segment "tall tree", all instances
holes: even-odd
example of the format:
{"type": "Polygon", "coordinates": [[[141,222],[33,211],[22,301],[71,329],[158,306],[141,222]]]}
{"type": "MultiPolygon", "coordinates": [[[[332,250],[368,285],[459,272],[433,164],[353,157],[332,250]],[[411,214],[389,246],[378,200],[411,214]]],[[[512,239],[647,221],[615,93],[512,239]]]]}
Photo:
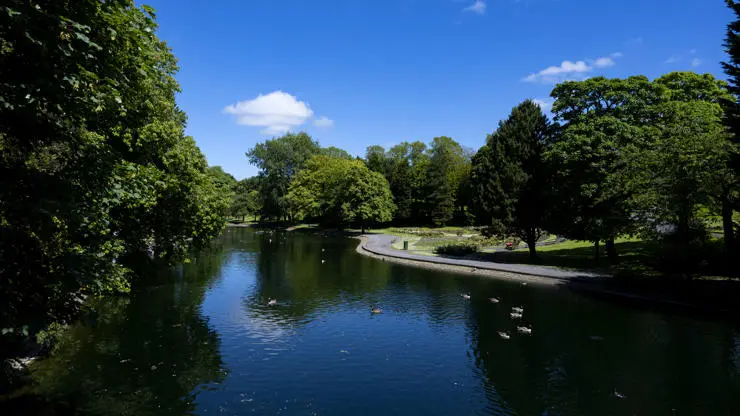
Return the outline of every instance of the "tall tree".
{"type": "Polygon", "coordinates": [[[77,295],[128,290],[138,268],[153,261],[171,263],[184,257],[191,244],[204,245],[223,229],[221,212],[227,203],[206,171],[206,161],[193,139],[184,135],[185,114],[174,103],[179,87],[174,77],[177,70],[176,60],[165,43],[158,39],[154,10],[146,6],[139,8],[130,0],[55,2],[34,2],[8,0],[0,8],[0,213],[0,324],[1,328],[20,328],[25,323],[45,324],[51,321],[68,320],[78,308],[77,295]]]}
{"type": "MultiPolygon", "coordinates": [[[[730,166],[736,178],[740,178],[740,155],[737,150],[740,143],[740,3],[733,0],[726,0],[726,4],[733,12],[736,19],[728,24],[724,46],[729,59],[721,64],[728,78],[728,89],[731,94],[731,99],[724,103],[725,112],[724,121],[730,132],[731,148],[730,166]]],[[[735,227],[731,220],[733,212],[738,210],[738,198],[732,198],[729,206],[723,206],[723,226],[726,244],[729,248],[734,248],[734,235],[735,227]]]]}
{"type": "Polygon", "coordinates": [[[551,212],[548,223],[549,229],[571,238],[594,241],[597,260],[600,241],[605,241],[608,255],[613,262],[617,257],[614,237],[631,230],[634,222],[630,213],[633,191],[627,188],[631,184],[623,151],[646,137],[642,128],[650,124],[658,116],[649,110],[665,100],[665,89],[643,76],[635,76],[624,79],[608,79],[604,77],[596,77],[583,81],[568,81],[557,85],[552,91],[554,120],[562,124],[547,157],[554,171],[553,196],[550,200],[551,212]]]}
{"type": "Polygon", "coordinates": [[[306,166],[291,182],[288,199],[299,216],[317,218],[326,225],[335,225],[344,226],[354,223],[360,225],[363,231],[369,222],[389,222],[395,209],[388,183],[380,173],[370,171],[362,161],[331,157],[320,155],[309,160],[306,166]]]}
{"type": "Polygon", "coordinates": [[[509,117],[500,123],[498,129],[487,138],[486,145],[482,147],[473,159],[472,183],[473,191],[473,203],[480,222],[486,225],[492,225],[510,234],[519,236],[527,242],[531,258],[536,256],[536,243],[540,236],[545,212],[545,196],[547,181],[547,175],[542,157],[544,147],[549,138],[551,128],[548,120],[539,106],[529,99],[513,109],[509,117]]]}
{"type": "Polygon", "coordinates": [[[444,136],[434,138],[430,150],[430,157],[427,172],[427,185],[428,191],[426,200],[431,221],[437,225],[444,225],[454,218],[455,211],[456,193],[460,184],[461,176],[460,172],[465,164],[462,147],[452,139],[444,136]]]}
{"type": "Polygon", "coordinates": [[[279,220],[283,219],[290,220],[293,214],[285,198],[288,192],[288,187],[292,179],[311,157],[320,152],[320,146],[307,134],[302,132],[297,134],[290,133],[258,144],[247,152],[250,163],[258,167],[261,185],[260,193],[263,199],[263,213],[267,216],[279,220]]]}

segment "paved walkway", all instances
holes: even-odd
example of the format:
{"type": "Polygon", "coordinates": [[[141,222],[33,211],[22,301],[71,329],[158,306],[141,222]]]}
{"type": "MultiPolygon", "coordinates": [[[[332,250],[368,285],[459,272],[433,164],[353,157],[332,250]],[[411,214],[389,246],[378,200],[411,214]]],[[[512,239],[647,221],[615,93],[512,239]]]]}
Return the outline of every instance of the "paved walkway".
{"type": "Polygon", "coordinates": [[[486,261],[460,259],[445,257],[438,257],[412,254],[407,251],[393,249],[390,244],[401,237],[391,235],[379,234],[365,234],[361,244],[361,248],[371,253],[382,256],[432,263],[512,273],[566,280],[607,277],[606,275],[584,271],[570,270],[555,268],[530,265],[498,263],[486,261]]]}

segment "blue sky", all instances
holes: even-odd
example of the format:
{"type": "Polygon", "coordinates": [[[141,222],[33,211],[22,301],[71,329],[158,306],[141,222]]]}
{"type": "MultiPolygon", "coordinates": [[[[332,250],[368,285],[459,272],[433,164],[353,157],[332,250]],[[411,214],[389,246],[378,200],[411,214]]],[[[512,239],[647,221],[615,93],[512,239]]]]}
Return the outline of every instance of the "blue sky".
{"type": "Polygon", "coordinates": [[[546,101],[555,81],[601,75],[616,77],[644,74],[652,78],[674,70],[691,70],[723,76],[718,62],[725,58],[722,47],[725,25],[733,18],[722,0],[226,0],[208,2],[191,0],[148,0],[157,11],[161,38],[167,41],[178,58],[181,69],[178,78],[183,91],[177,101],[189,116],[187,132],[194,137],[211,165],[219,165],[239,179],[258,173],[243,154],[256,143],[287,130],[308,132],[324,146],[335,145],[359,156],[371,144],[390,146],[405,140],[429,142],[434,136],[447,135],[476,150],[516,104],[527,97],[546,101]]]}

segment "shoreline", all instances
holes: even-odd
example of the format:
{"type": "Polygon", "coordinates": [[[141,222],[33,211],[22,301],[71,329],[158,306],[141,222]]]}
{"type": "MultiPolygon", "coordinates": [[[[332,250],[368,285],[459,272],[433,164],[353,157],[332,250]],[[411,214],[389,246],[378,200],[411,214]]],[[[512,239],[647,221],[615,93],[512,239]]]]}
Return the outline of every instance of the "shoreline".
{"type": "Polygon", "coordinates": [[[710,315],[717,315],[736,318],[740,313],[736,310],[699,302],[688,302],[676,299],[669,294],[660,296],[637,290],[625,290],[610,288],[609,284],[615,282],[602,274],[601,278],[563,277],[558,277],[538,275],[534,273],[524,273],[506,270],[496,270],[494,264],[485,269],[439,262],[436,257],[426,256],[430,259],[408,258],[404,256],[383,254],[377,249],[367,247],[368,235],[353,236],[360,241],[355,250],[358,254],[386,262],[431,270],[441,271],[497,279],[569,290],[592,296],[608,298],[612,301],[619,301],[644,306],[666,308],[682,311],[690,311],[710,315]]]}
{"type": "Polygon", "coordinates": [[[432,270],[453,272],[475,276],[483,276],[525,283],[531,283],[549,286],[556,286],[568,282],[563,278],[549,277],[489,269],[474,268],[469,266],[456,265],[440,263],[433,260],[419,260],[381,254],[365,247],[368,240],[367,235],[353,236],[360,241],[355,250],[359,254],[379,260],[397,264],[406,265],[432,270]]]}

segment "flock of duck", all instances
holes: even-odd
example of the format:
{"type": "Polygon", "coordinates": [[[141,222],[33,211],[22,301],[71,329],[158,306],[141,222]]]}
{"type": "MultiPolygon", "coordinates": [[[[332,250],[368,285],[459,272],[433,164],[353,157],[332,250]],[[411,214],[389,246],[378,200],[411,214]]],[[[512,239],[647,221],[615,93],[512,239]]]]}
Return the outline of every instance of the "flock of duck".
{"type": "MultiPolygon", "coordinates": [[[[520,320],[523,318],[524,310],[523,306],[515,306],[511,308],[510,316],[512,320],[520,320]]],[[[529,335],[533,333],[532,328],[527,326],[521,326],[517,325],[517,332],[522,334],[529,335]]],[[[511,335],[507,332],[503,331],[499,331],[498,334],[501,338],[507,340],[511,338],[511,335]]],[[[487,299],[490,301],[488,302],[496,304],[500,303],[500,298],[492,297],[487,299]]],[[[462,294],[463,299],[470,300],[471,296],[468,294],[462,294]]],[[[523,285],[527,285],[524,282],[523,285]]]]}

